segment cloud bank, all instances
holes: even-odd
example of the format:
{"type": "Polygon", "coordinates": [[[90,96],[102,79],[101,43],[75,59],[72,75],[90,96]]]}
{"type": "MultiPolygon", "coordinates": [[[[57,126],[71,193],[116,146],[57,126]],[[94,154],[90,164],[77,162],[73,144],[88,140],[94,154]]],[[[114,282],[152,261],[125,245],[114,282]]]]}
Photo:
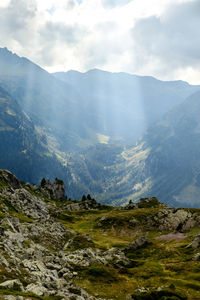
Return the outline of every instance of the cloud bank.
{"type": "Polygon", "coordinates": [[[169,6],[160,17],[153,16],[143,19],[137,21],[132,31],[132,36],[134,43],[135,56],[137,57],[137,68],[145,69],[147,65],[153,72],[160,74],[160,76],[165,77],[169,71],[174,76],[183,74],[189,80],[196,72],[197,80],[200,83],[200,74],[198,70],[200,66],[200,37],[199,33],[200,23],[200,1],[190,1],[182,3],[174,4],[169,6]]]}
{"type": "Polygon", "coordinates": [[[25,56],[37,63],[49,71],[65,71],[72,69],[83,71],[94,68],[99,68],[111,71],[121,71],[144,75],[151,75],[161,79],[171,80],[178,79],[186,80],[192,83],[200,83],[200,74],[199,69],[200,59],[200,37],[198,32],[200,24],[200,2],[196,0],[153,0],[149,1],[143,0],[49,0],[0,0],[0,47],[7,47],[21,56],[25,56]]]}

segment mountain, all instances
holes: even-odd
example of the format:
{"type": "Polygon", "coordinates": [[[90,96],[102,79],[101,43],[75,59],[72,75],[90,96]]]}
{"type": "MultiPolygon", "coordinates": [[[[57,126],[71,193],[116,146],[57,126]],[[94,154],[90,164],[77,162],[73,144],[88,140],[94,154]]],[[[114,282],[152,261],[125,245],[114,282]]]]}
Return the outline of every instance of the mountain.
{"type": "MultiPolygon", "coordinates": [[[[192,86],[187,83],[182,81],[166,82],[158,80],[152,77],[131,75],[126,73],[112,73],[96,69],[83,73],[74,71],[55,73],[54,76],[59,79],[74,87],[79,93],[87,111],[90,112],[91,126],[95,128],[97,133],[105,135],[105,142],[111,138],[111,142],[115,141],[122,144],[132,144],[154,123],[161,119],[163,115],[175,106],[179,104],[191,94],[200,89],[200,86],[192,86]],[[94,112],[99,116],[96,118],[94,112]]],[[[101,140],[101,135],[98,136],[101,140]]]]}
{"type": "Polygon", "coordinates": [[[152,180],[152,186],[149,191],[162,196],[163,201],[170,202],[177,205],[200,206],[199,188],[200,168],[199,162],[200,128],[199,114],[200,112],[200,93],[198,92],[189,97],[186,101],[166,115],[161,122],[154,126],[144,138],[145,144],[151,149],[145,163],[148,167],[148,171],[152,180]]]}
{"type": "Polygon", "coordinates": [[[51,75],[37,65],[25,58],[17,56],[5,48],[0,48],[0,84],[6,90],[17,100],[20,107],[32,120],[41,132],[46,133],[50,141],[54,136],[61,149],[63,144],[68,147],[74,144],[74,148],[80,135],[81,137],[81,131],[78,132],[79,136],[77,137],[75,125],[72,132],[71,128],[78,117],[79,119],[79,113],[76,108],[78,105],[77,96],[73,89],[69,86],[56,79],[51,75]],[[76,143],[74,140],[76,137],[76,143]]]}
{"type": "Polygon", "coordinates": [[[170,205],[193,207],[200,207],[200,166],[199,162],[200,158],[200,123],[199,119],[200,111],[200,92],[196,92],[182,103],[164,116],[161,121],[152,126],[137,143],[136,146],[127,148],[117,147],[109,149],[108,145],[102,146],[101,150],[96,148],[93,148],[85,154],[81,167],[76,175],[74,166],[74,177],[82,183],[86,177],[82,179],[81,174],[90,174],[94,181],[89,181],[92,183],[91,188],[97,198],[106,203],[120,204],[131,199],[136,200],[141,197],[156,195],[162,201],[170,205]],[[99,188],[95,194],[95,183],[99,188]],[[101,155],[100,161],[98,161],[99,151],[101,155]]]}
{"type": "Polygon", "coordinates": [[[26,114],[22,112],[16,100],[6,91],[0,87],[0,154],[0,164],[2,168],[8,169],[14,172],[23,180],[29,180],[32,182],[39,182],[40,179],[46,175],[51,178],[57,174],[57,176],[64,175],[64,168],[57,159],[55,155],[50,152],[47,146],[46,137],[36,131],[34,124],[26,114]]]}
{"type": "Polygon", "coordinates": [[[64,153],[82,149],[99,143],[108,143],[133,144],[137,138],[141,136],[149,126],[161,118],[163,114],[182,101],[189,95],[200,88],[197,86],[192,86],[184,82],[179,81],[175,82],[163,82],[151,77],[143,77],[121,73],[111,73],[98,70],[92,70],[84,74],[72,71],[65,74],[50,74],[26,58],[17,56],[6,48],[0,48],[0,85],[12,95],[17,100],[20,107],[32,120],[34,124],[41,132],[46,134],[48,144],[51,149],[64,153]]]}
{"type": "Polygon", "coordinates": [[[62,177],[67,187],[67,195],[72,198],[79,198],[84,194],[92,194],[102,202],[118,205],[132,198],[134,200],[140,197],[154,195],[169,204],[191,206],[199,206],[198,194],[199,170],[198,162],[199,156],[198,114],[199,86],[192,86],[182,81],[168,82],[163,82],[151,77],[144,77],[122,73],[111,73],[98,70],[93,70],[83,73],[72,71],[65,73],[50,74],[26,58],[22,58],[6,49],[0,48],[0,84],[2,96],[0,117],[1,131],[1,154],[0,167],[12,170],[23,181],[39,182],[42,177],[62,177]]]}
{"type": "Polygon", "coordinates": [[[139,300],[152,300],[167,299],[188,300],[199,299],[200,286],[198,273],[199,269],[200,227],[200,210],[168,207],[160,202],[154,197],[141,199],[137,204],[130,203],[124,207],[118,208],[99,204],[88,195],[85,199],[73,201],[66,199],[62,179],[56,179],[53,183],[48,180],[43,179],[40,186],[36,186],[29,183],[23,184],[10,171],[0,170],[0,255],[1,259],[0,278],[0,289],[1,299],[50,299],[54,300],[63,299],[88,300],[113,299],[124,300],[130,299],[139,300]]]}

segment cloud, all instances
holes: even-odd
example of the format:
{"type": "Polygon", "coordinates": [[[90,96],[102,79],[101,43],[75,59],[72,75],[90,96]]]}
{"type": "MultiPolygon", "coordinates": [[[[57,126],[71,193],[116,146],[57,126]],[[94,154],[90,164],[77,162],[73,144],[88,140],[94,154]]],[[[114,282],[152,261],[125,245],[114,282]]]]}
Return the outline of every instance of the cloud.
{"type": "Polygon", "coordinates": [[[157,72],[161,75],[172,73],[175,73],[188,68],[192,68],[196,69],[200,67],[200,37],[199,33],[200,23],[200,2],[196,0],[177,4],[173,4],[168,7],[160,17],[153,16],[148,18],[142,19],[137,22],[132,31],[132,35],[134,43],[134,48],[133,48],[135,59],[137,62],[137,68],[143,69],[146,67],[150,67],[153,72],[157,72]]]}
{"type": "Polygon", "coordinates": [[[113,8],[118,6],[122,6],[127,4],[132,1],[135,1],[133,0],[102,0],[102,3],[105,8],[113,8]]]}
{"type": "Polygon", "coordinates": [[[61,22],[54,22],[48,21],[39,31],[40,38],[42,47],[39,58],[42,63],[49,66],[52,66],[57,63],[61,63],[64,64],[65,59],[68,61],[71,55],[70,50],[73,50],[80,42],[87,33],[87,30],[83,28],[76,24],[72,25],[65,24],[61,22]],[[62,55],[59,54],[62,53],[62,55]]]}
{"type": "Polygon", "coordinates": [[[37,7],[35,1],[33,0],[25,1],[27,0],[21,0],[16,2],[15,0],[11,0],[8,6],[6,7],[1,7],[0,10],[1,19],[0,17],[1,38],[3,37],[8,39],[8,36],[14,40],[19,41],[17,42],[22,43],[26,44],[27,41],[29,41],[30,34],[34,25],[37,12],[37,7]]]}
{"type": "Polygon", "coordinates": [[[93,68],[100,68],[111,71],[121,71],[145,75],[151,75],[163,79],[170,79],[181,78],[196,83],[200,77],[199,67],[200,63],[200,37],[198,33],[200,26],[200,1],[188,0],[97,0],[0,0],[0,47],[6,46],[11,50],[22,56],[27,57],[49,71],[61,71],[71,69],[83,71],[93,68]]]}
{"type": "Polygon", "coordinates": [[[80,41],[83,37],[83,35],[87,32],[79,26],[75,24],[76,25],[70,25],[64,24],[60,22],[52,22],[48,21],[42,28],[39,32],[41,38],[43,42],[47,43],[51,42],[52,46],[58,42],[70,45],[74,45],[80,41]]]}

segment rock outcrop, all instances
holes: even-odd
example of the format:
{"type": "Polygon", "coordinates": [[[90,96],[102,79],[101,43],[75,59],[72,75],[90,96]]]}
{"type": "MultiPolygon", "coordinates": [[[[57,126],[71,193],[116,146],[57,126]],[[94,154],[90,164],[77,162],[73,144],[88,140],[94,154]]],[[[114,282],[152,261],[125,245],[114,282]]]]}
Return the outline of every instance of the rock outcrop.
{"type": "Polygon", "coordinates": [[[0,180],[2,184],[8,185],[12,188],[14,189],[18,189],[21,188],[21,184],[20,182],[15,175],[13,175],[10,171],[6,170],[0,170],[0,180]]]}
{"type": "MultiPolygon", "coordinates": [[[[58,178],[52,185],[48,180],[40,190],[40,194],[37,193],[38,189],[29,184],[22,186],[18,179],[8,171],[0,170],[0,205],[1,209],[0,228],[0,253],[1,267],[4,271],[4,281],[0,282],[0,289],[29,293],[33,293],[37,296],[51,296],[59,297],[63,299],[75,299],[79,300],[90,299],[96,299],[84,290],[76,285],[73,279],[77,275],[71,263],[73,260],[69,258],[71,254],[64,253],[64,245],[77,234],[73,231],[68,229],[53,217],[56,213],[56,204],[46,201],[46,196],[52,200],[59,201],[63,200],[65,193],[64,184],[58,178]]],[[[94,261],[98,260],[95,253],[94,256],[94,261]]],[[[2,269],[0,269],[1,276],[2,269]]]]}
{"type": "Polygon", "coordinates": [[[42,193],[43,193],[49,198],[56,201],[63,201],[66,199],[65,192],[65,186],[64,182],[60,179],[56,178],[54,182],[52,183],[48,178],[47,180],[43,178],[40,185],[40,189],[42,193]]]}
{"type": "Polygon", "coordinates": [[[72,203],[67,205],[66,208],[67,209],[70,211],[77,211],[93,209],[99,209],[101,208],[101,204],[96,201],[95,199],[91,199],[85,198],[84,200],[78,201],[72,203]]]}
{"type": "Polygon", "coordinates": [[[138,201],[140,202],[132,202],[132,200],[130,200],[128,204],[122,207],[122,209],[126,210],[130,210],[140,208],[152,208],[164,206],[166,206],[162,204],[164,203],[160,203],[156,197],[152,197],[148,198],[142,198],[138,201]]]}
{"type": "Polygon", "coordinates": [[[149,218],[149,225],[152,226],[156,227],[160,230],[176,230],[180,232],[184,232],[188,230],[193,227],[198,226],[200,225],[200,216],[196,213],[192,211],[185,209],[165,208],[159,210],[157,214],[152,218],[149,218]]]}

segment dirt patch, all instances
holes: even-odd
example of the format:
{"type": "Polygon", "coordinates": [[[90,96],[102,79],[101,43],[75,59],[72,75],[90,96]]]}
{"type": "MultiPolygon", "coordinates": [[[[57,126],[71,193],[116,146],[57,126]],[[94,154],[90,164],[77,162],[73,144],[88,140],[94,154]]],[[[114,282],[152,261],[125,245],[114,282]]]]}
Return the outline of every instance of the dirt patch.
{"type": "Polygon", "coordinates": [[[162,235],[161,236],[154,238],[157,239],[169,241],[174,240],[179,241],[184,239],[188,237],[182,233],[168,233],[170,234],[162,235]]]}

